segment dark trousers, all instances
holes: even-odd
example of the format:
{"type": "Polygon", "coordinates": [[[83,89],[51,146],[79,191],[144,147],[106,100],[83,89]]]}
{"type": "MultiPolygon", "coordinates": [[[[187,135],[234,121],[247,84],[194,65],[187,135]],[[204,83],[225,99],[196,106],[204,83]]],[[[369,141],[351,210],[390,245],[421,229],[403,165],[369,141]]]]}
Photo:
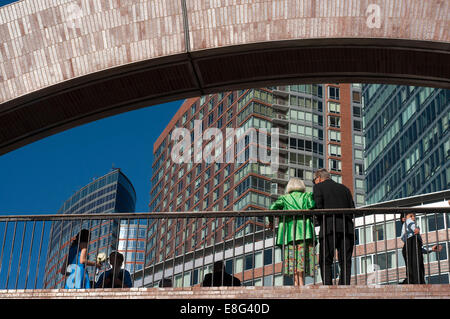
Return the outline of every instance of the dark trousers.
{"type": "Polygon", "coordinates": [[[322,238],[320,238],[320,251],[319,256],[320,268],[322,279],[324,285],[332,285],[332,274],[333,258],[335,254],[335,249],[337,249],[340,270],[339,279],[339,285],[350,285],[351,273],[351,266],[354,241],[353,235],[345,235],[342,233],[337,233],[333,239],[333,234],[326,235],[322,238]]]}
{"type": "Polygon", "coordinates": [[[406,280],[403,282],[406,284],[425,284],[425,273],[423,257],[422,250],[422,240],[416,235],[415,235],[407,239],[407,241],[403,247],[402,252],[403,257],[405,261],[406,269],[406,280]]]}

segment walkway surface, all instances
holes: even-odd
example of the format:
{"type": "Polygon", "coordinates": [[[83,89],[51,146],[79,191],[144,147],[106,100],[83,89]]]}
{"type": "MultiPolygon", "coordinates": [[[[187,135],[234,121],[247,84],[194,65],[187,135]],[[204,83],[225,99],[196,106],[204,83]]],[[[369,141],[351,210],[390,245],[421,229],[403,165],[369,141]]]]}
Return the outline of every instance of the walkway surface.
{"type": "Polygon", "coordinates": [[[445,284],[441,285],[401,285],[379,286],[333,286],[329,287],[320,285],[297,288],[291,286],[275,287],[216,287],[208,288],[200,287],[178,288],[148,288],[77,290],[53,289],[49,290],[0,290],[0,299],[12,298],[53,299],[65,299],[69,298],[86,299],[100,298],[139,299],[261,299],[407,299],[416,298],[439,299],[450,299],[450,285],[445,284]]]}

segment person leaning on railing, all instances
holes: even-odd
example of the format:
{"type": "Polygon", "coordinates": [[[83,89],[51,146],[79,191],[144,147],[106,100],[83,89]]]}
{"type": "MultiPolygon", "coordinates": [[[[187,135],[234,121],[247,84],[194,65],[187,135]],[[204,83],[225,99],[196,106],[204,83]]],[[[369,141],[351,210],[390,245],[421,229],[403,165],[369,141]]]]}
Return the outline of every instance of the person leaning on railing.
{"type": "Polygon", "coordinates": [[[60,273],[65,276],[66,276],[65,289],[81,289],[85,288],[87,289],[91,288],[88,271],[87,272],[86,266],[93,266],[100,268],[101,264],[87,260],[87,247],[89,242],[90,234],[89,230],[83,228],[72,241],[67,258],[61,268],[60,273]]]}
{"type": "MultiPolygon", "coordinates": [[[[352,216],[341,213],[327,213],[321,216],[318,216],[317,221],[320,228],[319,234],[320,242],[320,251],[319,255],[321,275],[324,285],[332,285],[332,267],[336,249],[338,252],[339,266],[340,270],[339,279],[339,285],[350,285],[352,256],[354,241],[354,224],[352,220],[352,216]]],[[[345,185],[333,181],[329,172],[325,169],[318,169],[314,174],[314,179],[313,196],[317,209],[351,208],[355,208],[355,206],[351,192],[345,185]]]]}
{"type": "MultiPolygon", "coordinates": [[[[314,260],[317,260],[314,255],[314,245],[315,239],[314,224],[312,218],[305,216],[297,216],[294,221],[293,216],[287,215],[279,218],[279,223],[276,238],[276,245],[284,247],[284,274],[294,275],[294,286],[304,285],[304,276],[314,276],[315,267],[314,260]]],[[[279,197],[270,207],[271,210],[303,210],[315,208],[315,203],[311,192],[305,192],[305,184],[300,178],[291,178],[288,183],[286,189],[286,194],[279,197]]],[[[273,217],[269,217],[269,228],[273,229],[273,217]]]]}
{"type": "Polygon", "coordinates": [[[425,272],[423,254],[434,252],[439,252],[443,249],[441,245],[435,245],[431,248],[424,248],[419,228],[416,224],[416,218],[415,213],[411,212],[409,213],[401,213],[402,226],[401,239],[404,243],[402,250],[402,254],[405,261],[406,271],[406,279],[400,284],[426,284],[425,279],[425,272]]]}
{"type": "Polygon", "coordinates": [[[95,288],[132,288],[132,282],[130,274],[126,269],[121,269],[124,259],[124,255],[116,251],[112,251],[109,256],[109,263],[111,264],[111,268],[103,272],[99,277],[95,285],[95,288]]]}

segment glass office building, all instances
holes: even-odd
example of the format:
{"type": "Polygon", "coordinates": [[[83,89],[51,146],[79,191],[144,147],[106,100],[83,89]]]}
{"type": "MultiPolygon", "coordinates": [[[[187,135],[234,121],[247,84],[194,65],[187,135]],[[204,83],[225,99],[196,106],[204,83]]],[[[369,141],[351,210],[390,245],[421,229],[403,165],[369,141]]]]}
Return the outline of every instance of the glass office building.
{"type": "MultiPolygon", "coordinates": [[[[50,241],[47,262],[45,271],[44,288],[64,288],[64,278],[59,272],[70,245],[71,241],[81,229],[87,229],[91,230],[88,251],[89,260],[95,260],[96,255],[100,252],[105,252],[108,256],[111,251],[118,249],[120,239],[119,236],[119,228],[123,227],[118,220],[113,220],[84,220],[59,221],[53,222],[50,235],[50,241]]],[[[78,191],[63,203],[57,214],[89,214],[122,213],[135,212],[136,194],[133,186],[127,177],[118,169],[114,169],[109,173],[93,181],[78,191]]],[[[94,279],[95,269],[89,266],[88,270],[92,280],[94,279]]]]}
{"type": "Polygon", "coordinates": [[[450,188],[450,136],[449,132],[450,112],[450,90],[423,87],[370,84],[363,86],[365,153],[366,198],[368,204],[438,191],[450,188]]]}

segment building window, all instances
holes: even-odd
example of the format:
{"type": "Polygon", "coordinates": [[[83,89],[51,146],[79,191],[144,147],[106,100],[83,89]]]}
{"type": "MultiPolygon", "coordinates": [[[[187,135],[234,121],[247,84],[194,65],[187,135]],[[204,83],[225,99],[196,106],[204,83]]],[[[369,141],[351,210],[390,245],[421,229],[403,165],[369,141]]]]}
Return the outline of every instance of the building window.
{"type": "Polygon", "coordinates": [[[340,117],[338,116],[330,116],[332,115],[328,116],[328,125],[331,127],[340,128],[340,117]]]}
{"type": "Polygon", "coordinates": [[[342,141],[341,140],[341,133],[339,131],[329,130],[328,133],[328,137],[329,141],[338,142],[342,141]]]}
{"type": "Polygon", "coordinates": [[[331,176],[332,180],[336,182],[337,183],[342,183],[342,177],[341,175],[331,174],[331,176]]]}
{"type": "Polygon", "coordinates": [[[337,145],[329,144],[328,147],[328,151],[330,156],[336,156],[340,157],[341,155],[341,146],[337,145]]]}
{"type": "Polygon", "coordinates": [[[361,117],[362,115],[361,107],[357,106],[353,106],[353,116],[357,117],[361,117]]]}
{"type": "Polygon", "coordinates": [[[340,103],[334,102],[328,102],[328,112],[335,113],[340,113],[340,103]]]}
{"type": "Polygon", "coordinates": [[[362,122],[357,120],[354,120],[353,122],[354,126],[354,130],[357,131],[362,131],[362,122]]]}
{"type": "Polygon", "coordinates": [[[337,100],[341,99],[339,98],[340,94],[340,89],[336,87],[329,86],[328,89],[328,98],[337,100]]]}
{"type": "Polygon", "coordinates": [[[361,93],[357,91],[353,91],[352,94],[352,101],[355,103],[361,103],[361,93]]]}
{"type": "Polygon", "coordinates": [[[358,175],[364,175],[363,168],[363,164],[355,164],[355,173],[358,175]]]}
{"type": "Polygon", "coordinates": [[[342,169],[342,164],[340,160],[330,159],[329,160],[329,169],[331,170],[340,172],[342,169]]]}
{"type": "Polygon", "coordinates": [[[356,149],[355,152],[355,159],[359,160],[363,160],[363,151],[361,150],[356,149]]]}
{"type": "Polygon", "coordinates": [[[364,190],[364,181],[359,179],[354,180],[356,181],[356,188],[359,189],[364,190]]]}

